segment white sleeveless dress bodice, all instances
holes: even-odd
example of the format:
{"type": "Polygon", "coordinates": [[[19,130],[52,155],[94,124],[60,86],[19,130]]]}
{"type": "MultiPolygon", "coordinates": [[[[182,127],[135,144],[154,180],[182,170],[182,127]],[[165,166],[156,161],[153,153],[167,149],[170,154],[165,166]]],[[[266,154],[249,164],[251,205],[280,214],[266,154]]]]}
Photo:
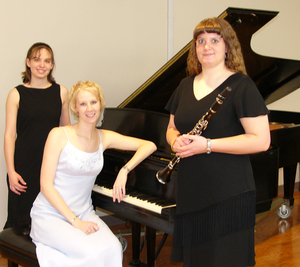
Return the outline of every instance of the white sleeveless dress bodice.
{"type": "Polygon", "coordinates": [[[87,235],[80,230],[75,228],[50,204],[41,192],[39,194],[33,204],[31,211],[32,224],[30,236],[36,245],[38,259],[41,267],[76,267],[74,266],[83,267],[91,266],[100,267],[115,267],[122,266],[122,248],[119,241],[104,222],[96,214],[92,206],[91,193],[96,178],[103,166],[103,148],[101,140],[99,148],[96,152],[88,153],[80,150],[73,145],[68,139],[67,143],[61,153],[58,161],[54,184],[55,188],[68,206],[82,221],[92,221],[98,224],[99,230],[93,234],[87,235]]]}

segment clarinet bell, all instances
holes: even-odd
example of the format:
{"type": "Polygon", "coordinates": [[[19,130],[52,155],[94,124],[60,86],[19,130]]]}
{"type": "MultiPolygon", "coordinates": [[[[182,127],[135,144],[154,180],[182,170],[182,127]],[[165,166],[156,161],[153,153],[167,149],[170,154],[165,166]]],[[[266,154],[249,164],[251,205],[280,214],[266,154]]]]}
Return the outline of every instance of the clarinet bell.
{"type": "Polygon", "coordinates": [[[163,184],[169,183],[171,180],[171,174],[176,164],[180,161],[180,157],[179,156],[175,156],[168,164],[163,170],[159,171],[156,173],[156,177],[159,182],[163,184]]]}
{"type": "Polygon", "coordinates": [[[171,180],[171,175],[172,169],[169,168],[169,166],[166,166],[163,170],[159,171],[156,173],[156,177],[159,182],[163,184],[166,184],[170,182],[171,180]]]}

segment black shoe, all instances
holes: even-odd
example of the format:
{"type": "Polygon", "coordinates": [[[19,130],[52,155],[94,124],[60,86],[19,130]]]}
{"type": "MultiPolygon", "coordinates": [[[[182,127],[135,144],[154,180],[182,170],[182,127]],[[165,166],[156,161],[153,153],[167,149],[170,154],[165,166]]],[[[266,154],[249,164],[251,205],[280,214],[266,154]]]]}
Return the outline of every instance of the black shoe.
{"type": "Polygon", "coordinates": [[[31,226],[32,225],[25,224],[27,225],[23,225],[13,226],[12,228],[15,234],[19,235],[23,235],[26,236],[30,234],[31,226]]]}

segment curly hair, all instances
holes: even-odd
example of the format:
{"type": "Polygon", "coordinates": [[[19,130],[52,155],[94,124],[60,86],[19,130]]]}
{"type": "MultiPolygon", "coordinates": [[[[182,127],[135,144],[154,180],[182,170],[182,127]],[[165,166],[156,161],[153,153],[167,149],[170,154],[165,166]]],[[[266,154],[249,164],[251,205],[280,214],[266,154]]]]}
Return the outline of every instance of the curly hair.
{"type": "MultiPolygon", "coordinates": [[[[53,76],[52,77],[52,72],[55,66],[54,55],[52,48],[47,44],[45,43],[40,42],[33,44],[28,50],[26,59],[32,60],[31,59],[37,56],[41,49],[46,49],[49,53],[51,57],[51,62],[52,60],[53,67],[50,71],[47,77],[47,80],[51,83],[55,83],[55,80],[53,76]]],[[[26,71],[22,72],[22,77],[23,83],[30,83],[31,79],[31,71],[27,64],[25,59],[25,70],[26,71]]]]}
{"type": "Polygon", "coordinates": [[[79,81],[74,85],[73,85],[72,89],[71,89],[69,94],[70,108],[75,117],[79,117],[78,116],[75,106],[76,106],[76,98],[79,92],[82,91],[88,91],[92,93],[100,102],[100,109],[101,115],[105,108],[105,101],[104,96],[102,92],[102,90],[99,85],[94,82],[90,81],[79,81]]]}
{"type": "Polygon", "coordinates": [[[240,43],[235,32],[231,26],[225,19],[213,17],[215,18],[211,18],[205,19],[198,24],[195,29],[193,35],[193,39],[191,44],[187,61],[187,75],[196,75],[202,72],[202,66],[198,59],[196,51],[196,42],[199,35],[205,32],[210,33],[215,33],[221,36],[225,43],[227,51],[225,57],[225,64],[228,69],[232,71],[246,74],[246,69],[243,57],[240,43]]]}

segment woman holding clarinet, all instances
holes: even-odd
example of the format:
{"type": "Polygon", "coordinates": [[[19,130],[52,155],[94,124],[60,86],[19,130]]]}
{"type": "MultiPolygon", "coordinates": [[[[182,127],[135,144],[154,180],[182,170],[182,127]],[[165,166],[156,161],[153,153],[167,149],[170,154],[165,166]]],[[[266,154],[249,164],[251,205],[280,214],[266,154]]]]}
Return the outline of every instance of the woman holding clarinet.
{"type": "Polygon", "coordinates": [[[180,159],[178,166],[177,185],[177,206],[173,240],[172,261],[183,262],[183,266],[202,267],[242,267],[255,266],[254,238],[256,191],[249,154],[268,150],[270,143],[270,134],[268,120],[268,111],[262,98],[255,84],[247,75],[240,45],[235,32],[226,20],[219,18],[210,18],[202,21],[195,28],[187,64],[188,77],[183,79],[167,104],[166,109],[171,112],[166,134],[167,141],[180,159]],[[200,135],[194,135],[188,134],[199,120],[209,109],[216,99],[227,86],[232,89],[230,95],[210,120],[204,132],[200,135]]]}

